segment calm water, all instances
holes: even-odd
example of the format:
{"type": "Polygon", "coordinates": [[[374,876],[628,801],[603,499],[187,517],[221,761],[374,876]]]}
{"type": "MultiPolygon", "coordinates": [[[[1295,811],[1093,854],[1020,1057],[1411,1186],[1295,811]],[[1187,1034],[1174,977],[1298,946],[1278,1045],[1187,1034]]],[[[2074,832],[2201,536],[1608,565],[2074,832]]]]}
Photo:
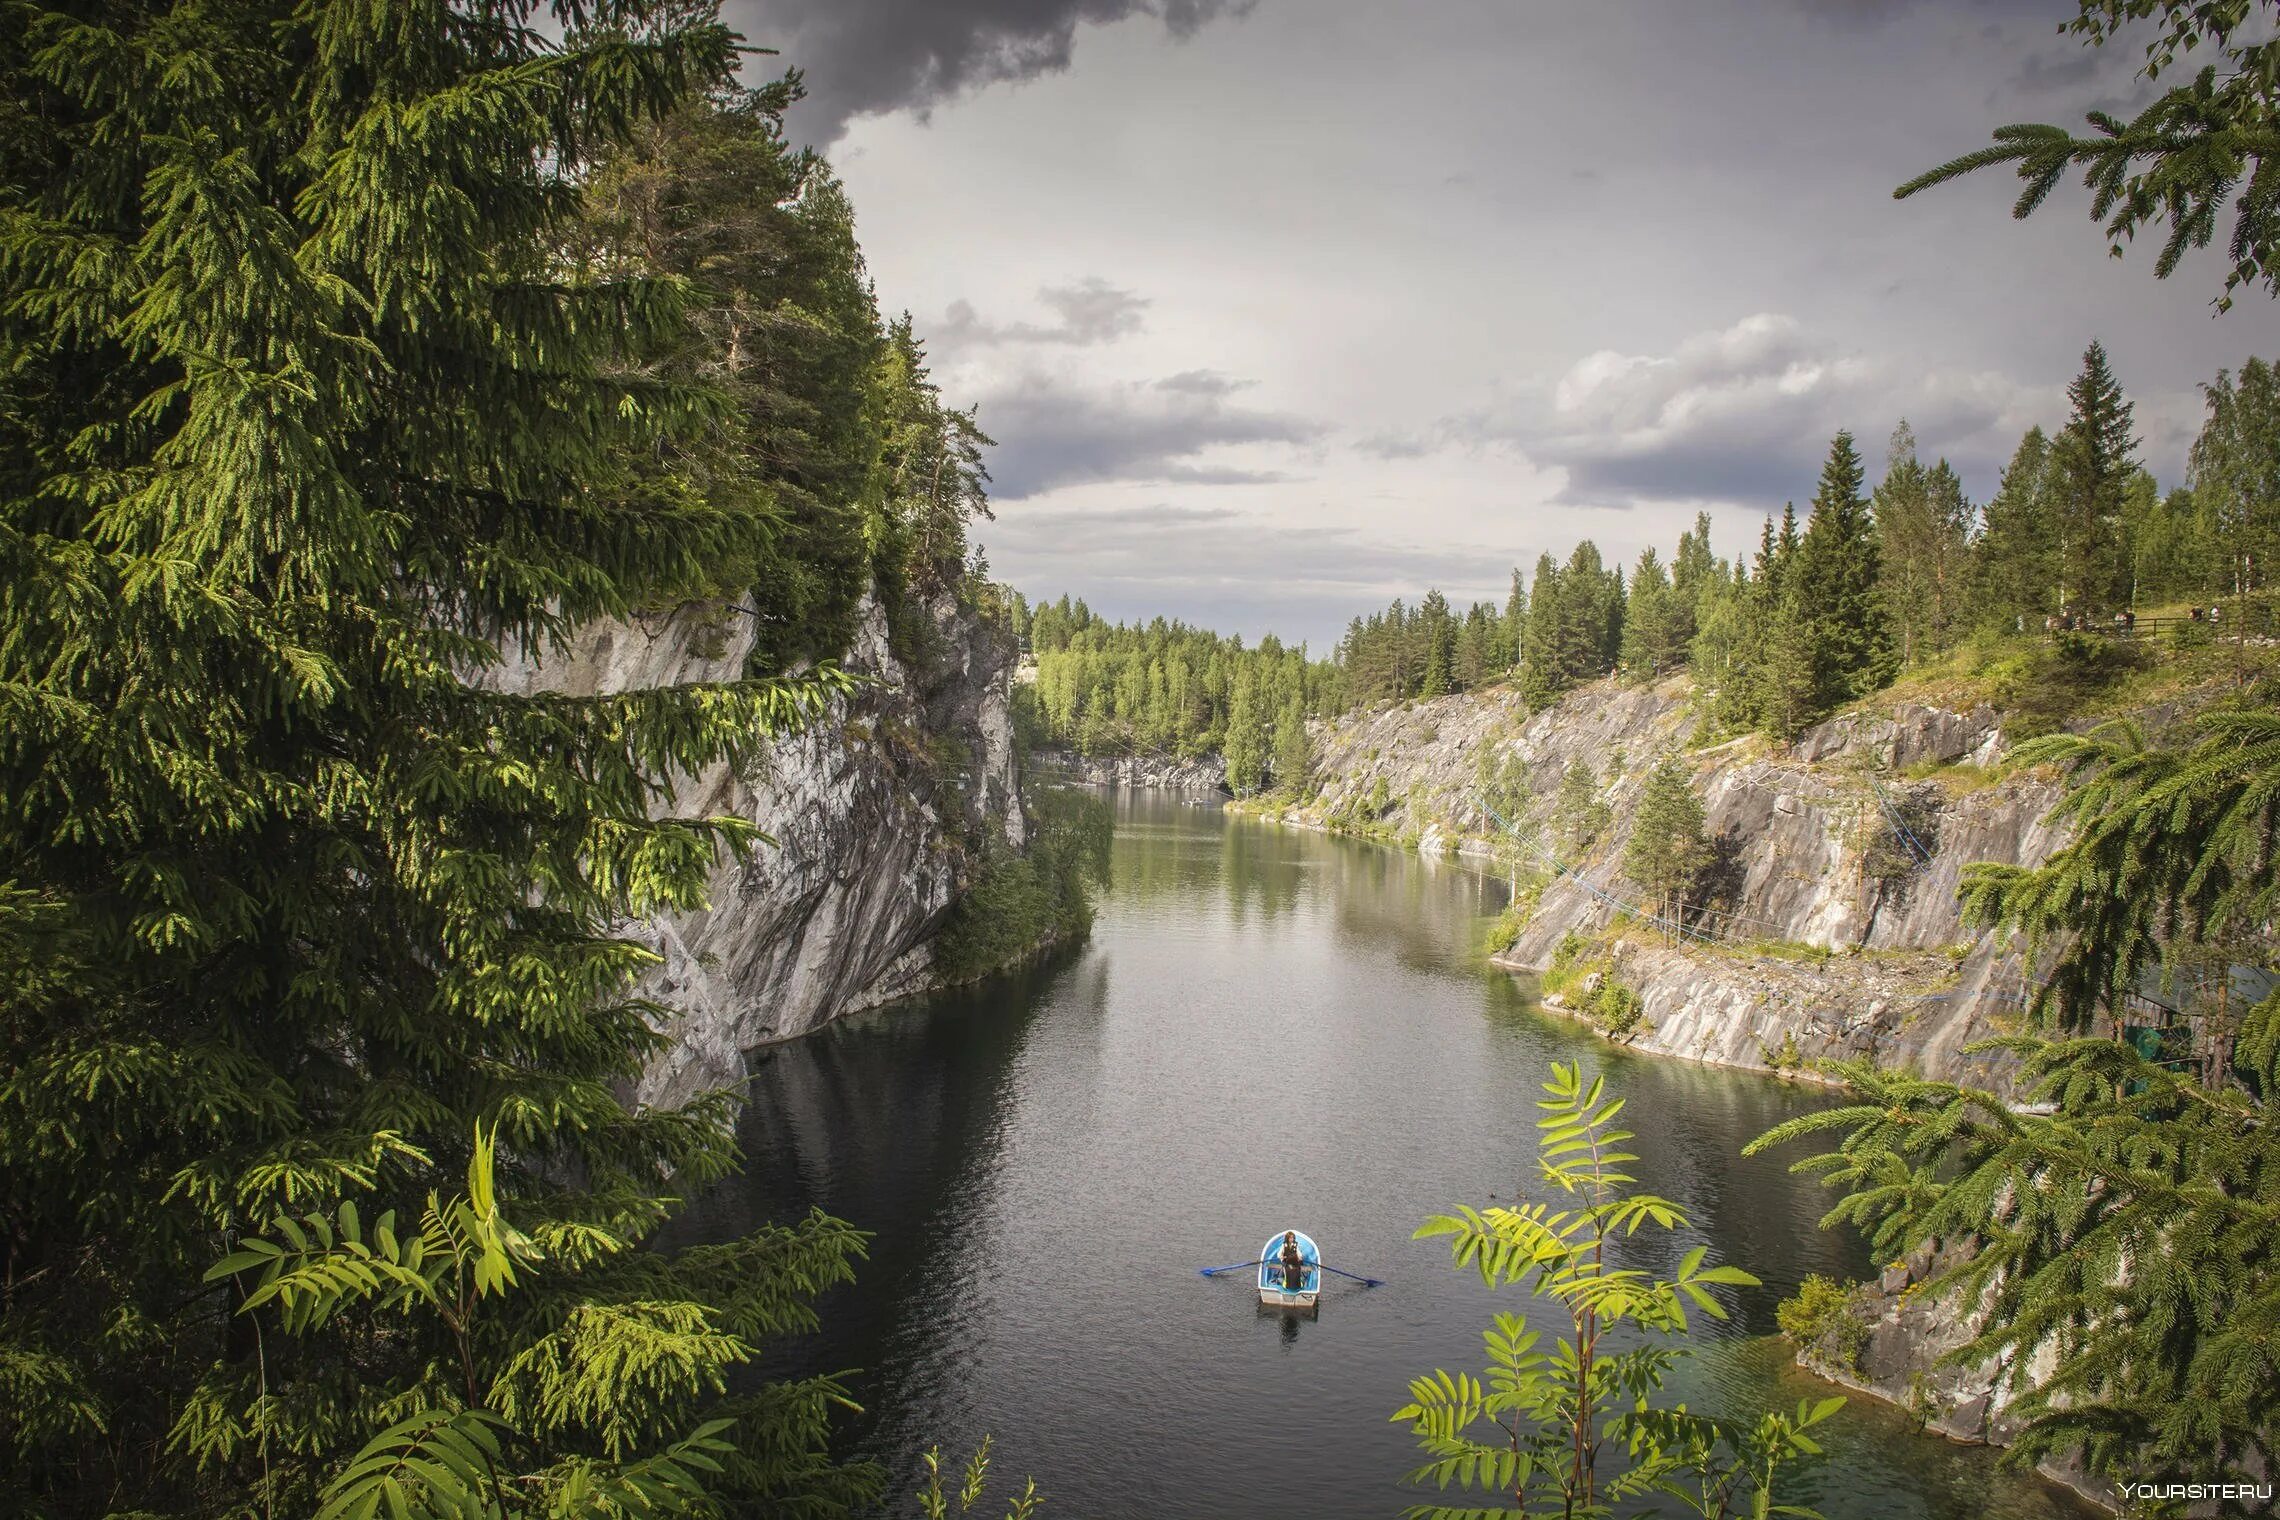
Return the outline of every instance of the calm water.
{"type": "MultiPolygon", "coordinates": [[[[1449,1269],[1445,1245],[1408,1239],[1424,1215],[1533,1188],[1534,1098],[1552,1060],[1596,1063],[1628,1097],[1643,1183],[1679,1202],[1695,1227],[1633,1258],[1666,1268],[1696,1242],[1762,1278],[1686,1375],[1693,1404],[1729,1413],[1831,1391],[1788,1369],[1772,1342],[1774,1304],[1808,1272],[1865,1274],[1863,1250],[1814,1226],[1827,1200],[1778,1161],[1740,1159],[1746,1140],[1823,1097],[1766,1079],[1622,1053],[1535,1009],[1526,986],[1483,968],[1476,942],[1503,892],[1467,868],[1240,820],[1147,793],[1119,793],[1115,878],[1089,946],[1052,967],[963,996],[868,1016],[770,1053],[758,1066],[745,1128],[749,1173],[704,1201],[690,1227],[709,1237],[818,1205],[877,1233],[860,1285],[826,1302],[827,1333],[784,1353],[794,1370],[849,1370],[866,1409],[849,1442],[906,1478],[930,1442],[957,1451],[994,1432],[999,1474],[1036,1474],[1052,1515],[1099,1520],[1278,1513],[1327,1519],[1398,1514],[1414,1449],[1389,1418],[1411,1377],[1436,1367],[1479,1370],[1481,1330],[1495,1310],[1526,1305],[1449,1269]],[[1250,1258],[1270,1231],[1294,1224],[1317,1236],[1329,1263],[1390,1280],[1383,1288],[1333,1287],[1313,1321],[1260,1310],[1246,1274],[1204,1281],[1195,1269],[1250,1258]]],[[[1833,1520],[2074,1514],[2039,1482],[1997,1474],[1991,1455],[1912,1435],[1893,1412],[1857,1401],[1840,1415],[1829,1467],[1784,1498],[1819,1505],[1833,1520]]]]}

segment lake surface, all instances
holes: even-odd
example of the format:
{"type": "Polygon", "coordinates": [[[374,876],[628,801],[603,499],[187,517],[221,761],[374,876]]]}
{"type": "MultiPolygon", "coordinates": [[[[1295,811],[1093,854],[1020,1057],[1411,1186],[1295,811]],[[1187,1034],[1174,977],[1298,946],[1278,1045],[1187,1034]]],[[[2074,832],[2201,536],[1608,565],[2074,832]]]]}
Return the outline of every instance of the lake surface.
{"type": "MultiPolygon", "coordinates": [[[[1730,1415],[1836,1391],[1789,1368],[1772,1335],[1775,1303],[1810,1272],[1863,1277],[1871,1266],[1858,1242],[1816,1229],[1828,1197],[1778,1158],[1741,1159],[1745,1141],[1828,1096],[1758,1076],[1627,1054],[1536,1008],[1531,987],[1485,966],[1479,938],[1504,889],[1466,866],[1240,819],[1153,793],[1116,793],[1115,879],[1089,944],[1046,967],[975,991],[869,1015],[769,1052],[758,1062],[744,1128],[748,1172],[700,1202],[683,1234],[711,1238],[818,1206],[877,1233],[860,1284],[825,1301],[826,1332],[780,1352],[786,1371],[858,1369],[850,1449],[883,1460],[904,1486],[930,1443],[958,1453],[994,1434],[997,1475],[1035,1474],[1051,1515],[1096,1520],[1284,1514],[1323,1520],[1394,1515],[1415,1498],[1398,1480],[1416,1461],[1407,1430],[1388,1421],[1414,1375],[1481,1368],[1480,1332],[1497,1310],[1527,1311],[1526,1296],[1451,1270],[1445,1244],[1409,1239],[1425,1215],[1535,1192],[1534,1103],[1551,1061],[1583,1059],[1628,1097],[1642,1184],[1677,1201],[1694,1227],[1631,1253],[1637,1265],[1667,1269],[1694,1243],[1764,1279],[1706,1336],[1682,1380],[1692,1405],[1730,1415]],[[1246,1260],[1284,1226],[1312,1232],[1329,1263],[1389,1280],[1375,1290],[1333,1281],[1314,1320],[1259,1309],[1250,1273],[1202,1280],[1198,1267],[1246,1260]]],[[[2087,1514],[2035,1479],[1999,1472],[1992,1454],[1913,1434],[1898,1413],[1856,1398],[1837,1418],[1828,1465],[1781,1495],[1843,1520],[2087,1514]]]]}

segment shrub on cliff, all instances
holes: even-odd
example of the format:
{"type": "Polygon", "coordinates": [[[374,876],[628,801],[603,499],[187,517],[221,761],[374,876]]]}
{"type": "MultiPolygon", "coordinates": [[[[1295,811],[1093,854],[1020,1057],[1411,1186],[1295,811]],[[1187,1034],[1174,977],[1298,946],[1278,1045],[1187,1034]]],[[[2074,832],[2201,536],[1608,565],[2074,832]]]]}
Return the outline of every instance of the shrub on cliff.
{"type": "Polygon", "coordinates": [[[1825,1276],[1815,1273],[1802,1280],[1797,1293],[1782,1300],[1776,1309],[1777,1324],[1783,1336],[1797,1348],[1800,1356],[1845,1372],[1857,1371],[1860,1354],[1865,1351],[1871,1327],[1854,1312],[1852,1289],[1825,1276]]]}
{"type": "Polygon", "coordinates": [[[986,844],[968,886],[953,905],[935,945],[935,968],[949,982],[968,981],[1008,966],[1046,946],[1083,937],[1092,923],[1091,889],[1108,884],[1113,818],[1105,801],[1073,788],[1039,787],[1024,797],[1031,824],[1027,847],[1019,852],[993,836],[986,844]]]}

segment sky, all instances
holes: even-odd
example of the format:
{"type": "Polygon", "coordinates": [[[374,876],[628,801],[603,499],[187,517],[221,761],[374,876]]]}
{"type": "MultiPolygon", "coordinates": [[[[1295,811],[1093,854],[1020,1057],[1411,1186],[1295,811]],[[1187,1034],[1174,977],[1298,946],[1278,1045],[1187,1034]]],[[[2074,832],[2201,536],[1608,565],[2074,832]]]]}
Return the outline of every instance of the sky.
{"type": "Polygon", "coordinates": [[[2065,0],[1163,0],[727,0],[731,21],[808,81],[788,130],[824,150],[849,189],[882,306],[912,312],[947,400],[977,407],[992,450],[996,520],[976,525],[993,573],[1035,598],[1070,592],[1113,618],[1168,616],[1252,638],[1270,630],[1326,651],[1352,616],[1437,586],[1455,603],[1504,598],[1512,571],[1587,537],[1625,563],[1709,513],[1721,553],[1753,548],[1764,516],[1809,499],[1833,433],[1849,428],[1879,478],[1893,426],[1905,417],[1925,458],[1947,457],[1983,502],[2027,426],[2065,423],[2065,386],[2096,337],[2135,407],[2143,459],[2165,488],[2180,483],[2206,380],[2252,355],[2280,356],[2275,302],[2253,293],[2213,316],[2222,267],[2207,256],[2156,282],[2150,246],[2111,260],[2075,183],[2024,223],[2009,216],[2018,182],[1999,169],[1898,202],[1891,188],[2019,120],[2068,122],[2149,99],[2131,47],[2090,50],[2057,32],[2065,0]]]}

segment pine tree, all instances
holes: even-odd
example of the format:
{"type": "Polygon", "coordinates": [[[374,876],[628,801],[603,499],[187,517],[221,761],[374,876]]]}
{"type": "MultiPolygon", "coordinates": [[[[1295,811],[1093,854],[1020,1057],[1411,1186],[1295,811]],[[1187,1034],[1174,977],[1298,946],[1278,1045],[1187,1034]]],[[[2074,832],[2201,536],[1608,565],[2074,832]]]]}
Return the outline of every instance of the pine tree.
{"type": "Polygon", "coordinates": [[[1622,632],[1620,665],[1628,680],[1649,683],[1676,666],[1683,650],[1675,593],[1663,571],[1654,548],[1645,549],[1632,576],[1622,632]]]}
{"type": "Polygon", "coordinates": [[[1559,681],[1559,630],[1564,621],[1562,572],[1548,552],[1539,556],[1526,609],[1527,622],[1520,648],[1520,692],[1531,710],[1542,710],[1565,688],[1559,681]]]}
{"type": "Polygon", "coordinates": [[[1520,660],[1523,635],[1527,620],[1528,596],[1520,570],[1515,566],[1512,572],[1510,589],[1502,618],[1496,658],[1497,671],[1501,674],[1517,666],[1520,660]]]}
{"type": "Polygon", "coordinates": [[[1887,473],[1874,498],[1874,515],[1880,539],[1881,598],[1897,644],[1898,664],[1909,666],[1947,647],[1961,614],[1962,584],[1970,531],[1970,509],[1954,471],[1943,460],[1928,470],[1916,457],[1914,435],[1904,420],[1892,435],[1887,473]]]}
{"type": "Polygon", "coordinates": [[[2211,548],[2223,560],[2217,586],[2228,595],[2246,596],[2271,586],[2276,555],[2280,555],[2280,373],[2264,361],[2252,358],[2241,369],[2237,383],[2223,371],[2204,390],[2207,417],[2190,455],[2192,498],[2210,526],[2211,548]]]}
{"type": "Polygon", "coordinates": [[[2044,619],[2057,611],[2056,530],[2051,518],[2048,484],[2050,446],[2040,427],[2032,429],[2023,437],[1985,509],[1982,531],[1974,547],[1974,577],[1987,618],[2001,629],[2040,633],[2044,619]]]}
{"type": "Polygon", "coordinates": [[[1418,695],[1428,698],[1442,696],[1456,689],[1454,662],[1455,652],[1455,630],[1446,598],[1436,589],[1428,592],[1419,609],[1421,657],[1418,695]]]}
{"type": "Polygon", "coordinates": [[[2052,448],[2050,489],[2057,535],[2058,604],[2060,612],[2093,617],[2124,604],[2129,556],[2124,533],[2124,497],[2135,468],[2132,410],[2112,375],[2101,345],[2093,340],[2084,353],[2082,371],[2068,387],[2072,416],[2052,448]]]}
{"type": "Polygon", "coordinates": [[[0,1369],[11,1499],[49,1515],[314,1513],[361,1448],[383,1463],[506,1427],[517,1514],[626,1497],[672,1464],[722,1502],[828,1512],[868,1487],[826,1457],[831,1381],[723,1383],[772,1336],[811,1324],[810,1296],[845,1278],[861,1237],[823,1218],[680,1254],[646,1248],[675,1198],[725,1173],[736,1154],[724,1099],[647,1109],[621,1097],[660,1040],[630,980],[656,957],[622,926],[700,900],[719,853],[758,842],[742,821],[679,816],[663,777],[719,775],[840,685],[829,675],[593,697],[501,694],[469,676],[586,621],[721,589],[722,570],[800,553],[732,446],[731,405],[673,380],[693,341],[684,285],[586,258],[578,188],[604,154],[729,79],[733,34],[682,6],[618,4],[605,30],[526,31],[514,9],[119,2],[97,23],[19,10],[0,49],[11,107],[0,128],[10,232],[0,275],[0,875],[0,1369]],[[472,1349],[457,1311],[313,1316],[265,1290],[239,1245],[287,1214],[341,1221],[395,1214],[438,1275],[503,1217],[544,1258],[544,1290],[486,1302],[472,1349]],[[424,1199],[452,1194],[497,1149],[466,1226],[417,1235],[424,1199]]]}
{"type": "Polygon", "coordinates": [[[1667,923],[1674,921],[1710,863],[1711,851],[1702,802],[1674,758],[1666,755],[1649,775],[1644,785],[1622,862],[1622,875],[1656,897],[1659,915],[1667,923]]]}
{"type": "Polygon", "coordinates": [[[1283,707],[1275,725],[1273,760],[1273,779],[1276,787],[1294,796],[1304,796],[1311,787],[1316,761],[1315,747],[1307,729],[1304,705],[1294,698],[1283,707]]]}
{"type": "Polygon", "coordinates": [[[1893,675],[1894,663],[1879,585],[1881,566],[1875,526],[1862,491],[1864,472],[1850,434],[1841,431],[1832,443],[1803,537],[1796,548],[1793,567],[1782,571],[1784,619],[1790,639],[1802,629],[1811,669],[1800,715],[1808,721],[1883,685],[1893,675]]]}

